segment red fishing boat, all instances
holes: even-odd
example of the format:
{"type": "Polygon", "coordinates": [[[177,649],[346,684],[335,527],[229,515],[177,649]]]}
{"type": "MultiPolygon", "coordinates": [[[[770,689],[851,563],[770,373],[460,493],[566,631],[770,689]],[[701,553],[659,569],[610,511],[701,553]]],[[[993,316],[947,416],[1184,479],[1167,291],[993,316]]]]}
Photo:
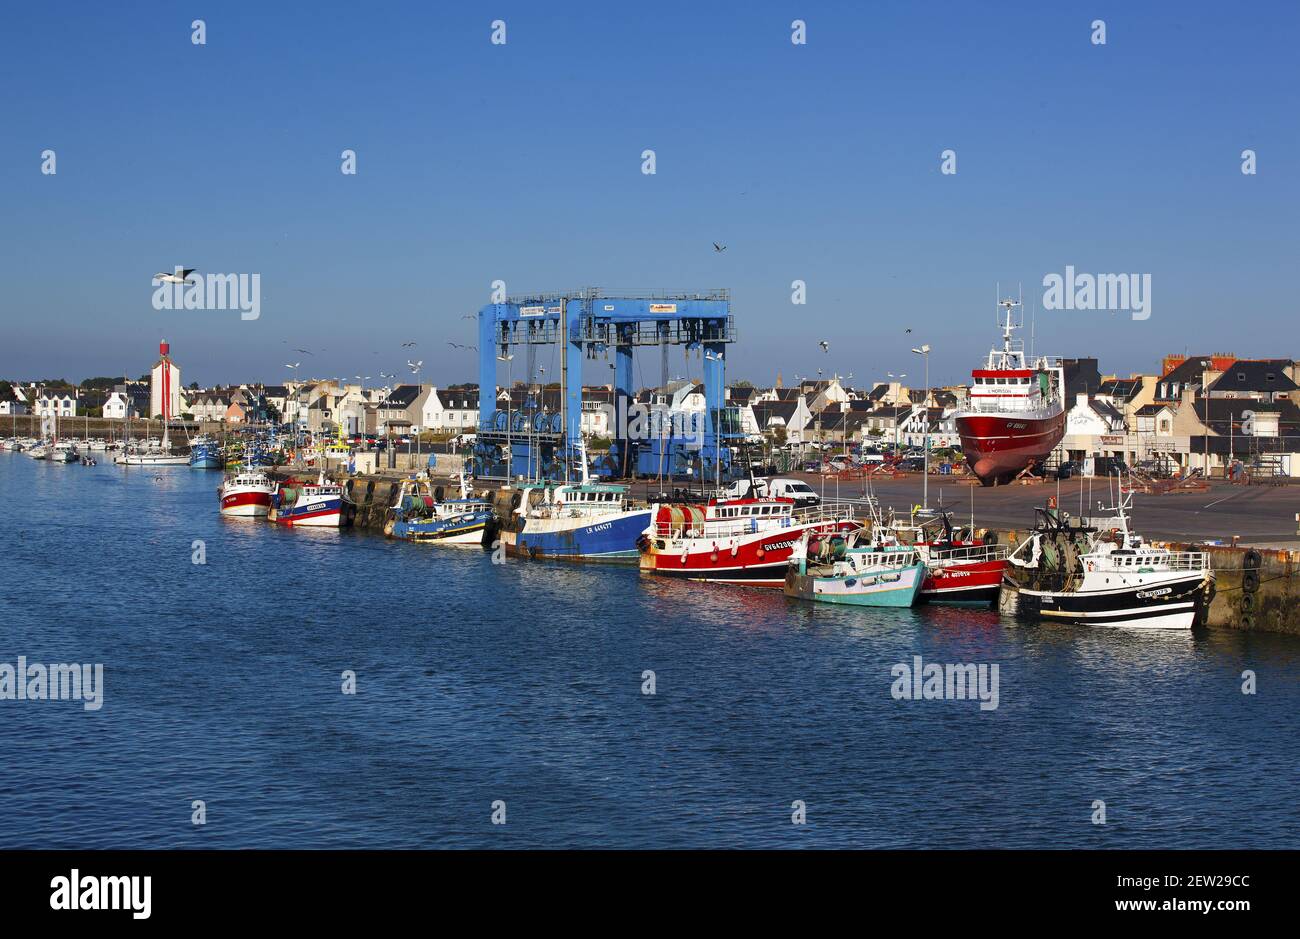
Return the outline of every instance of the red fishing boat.
{"type": "Polygon", "coordinates": [[[268,515],[272,504],[272,495],[275,490],[275,482],[264,472],[255,465],[251,449],[246,448],[242,467],[236,472],[226,477],[218,489],[221,515],[231,517],[264,517],[268,515]]]}
{"type": "Polygon", "coordinates": [[[1007,563],[1008,546],[996,544],[996,535],[977,537],[972,529],[954,527],[949,513],[941,511],[937,517],[919,525],[903,522],[893,524],[889,530],[901,542],[914,546],[927,568],[919,599],[923,602],[949,603],[958,602],[995,603],[1007,563]]]}
{"type": "Polygon", "coordinates": [[[1063,369],[1059,359],[1040,358],[1028,361],[1021,340],[1012,339],[1013,332],[1024,324],[1014,322],[1014,312],[1021,302],[1009,299],[1000,301],[1006,319],[999,321],[1003,332],[1002,349],[992,348],[983,367],[973,370],[969,407],[953,416],[969,466],[984,485],[1004,483],[1048,456],[1062,440],[1066,424],[1063,369]]]}
{"type": "Polygon", "coordinates": [[[782,588],[793,549],[806,532],[818,535],[849,532],[862,527],[849,508],[830,503],[799,510],[791,498],[744,498],[740,499],[712,499],[706,504],[657,504],[652,507],[650,525],[637,541],[641,569],[662,575],[698,581],[782,588]]]}

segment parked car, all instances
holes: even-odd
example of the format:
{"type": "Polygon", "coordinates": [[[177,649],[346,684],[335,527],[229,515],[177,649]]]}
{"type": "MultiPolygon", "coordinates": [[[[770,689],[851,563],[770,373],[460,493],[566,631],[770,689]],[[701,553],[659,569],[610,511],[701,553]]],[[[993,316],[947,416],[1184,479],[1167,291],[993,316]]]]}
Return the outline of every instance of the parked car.
{"type": "Polygon", "coordinates": [[[1119,476],[1128,472],[1128,468],[1123,460],[1115,457],[1094,457],[1094,475],[1101,476],[1119,476]]]}

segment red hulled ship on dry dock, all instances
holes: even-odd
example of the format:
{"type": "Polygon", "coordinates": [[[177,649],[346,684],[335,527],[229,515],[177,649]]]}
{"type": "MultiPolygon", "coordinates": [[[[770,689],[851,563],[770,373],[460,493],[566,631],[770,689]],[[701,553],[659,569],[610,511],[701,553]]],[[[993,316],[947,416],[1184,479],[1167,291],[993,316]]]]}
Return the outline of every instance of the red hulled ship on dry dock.
{"type": "Polygon", "coordinates": [[[1002,349],[992,348],[983,367],[973,370],[969,407],[953,416],[969,466],[985,486],[1008,482],[1029,467],[1046,458],[1060,442],[1065,431],[1064,378],[1060,360],[1043,357],[1028,361],[1021,340],[1012,339],[1013,332],[1024,324],[1013,322],[1019,300],[1000,300],[1004,318],[1000,322],[1003,333],[1002,349]]]}

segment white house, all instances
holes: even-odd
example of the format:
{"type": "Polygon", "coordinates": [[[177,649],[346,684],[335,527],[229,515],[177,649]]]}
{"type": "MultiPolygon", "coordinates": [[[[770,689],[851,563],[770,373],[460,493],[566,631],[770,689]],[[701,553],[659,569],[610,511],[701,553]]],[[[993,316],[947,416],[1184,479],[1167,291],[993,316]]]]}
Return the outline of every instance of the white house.
{"type": "Polygon", "coordinates": [[[7,393],[4,397],[0,398],[0,415],[10,416],[11,415],[23,415],[29,413],[26,405],[17,397],[7,393]]]}
{"type": "Polygon", "coordinates": [[[113,390],[108,393],[103,406],[103,414],[104,418],[124,420],[128,417],[135,418],[140,416],[137,408],[130,395],[124,390],[113,390]]]}
{"type": "Polygon", "coordinates": [[[446,431],[451,430],[462,432],[476,428],[478,423],[478,393],[476,388],[439,389],[433,386],[424,402],[422,410],[421,425],[426,429],[436,431],[446,431]]]}
{"type": "Polygon", "coordinates": [[[919,448],[925,445],[927,432],[929,436],[930,449],[957,446],[961,441],[955,425],[956,408],[927,407],[917,404],[903,416],[901,412],[897,427],[896,434],[905,445],[919,448]]]}
{"type": "Polygon", "coordinates": [[[1094,397],[1084,393],[1076,394],[1076,403],[1067,414],[1065,435],[1074,437],[1121,434],[1125,433],[1125,423],[1123,413],[1119,410],[1106,398],[1094,397]]]}
{"type": "Polygon", "coordinates": [[[69,392],[57,392],[42,390],[36,400],[36,414],[43,417],[53,416],[66,417],[75,416],[77,411],[77,399],[75,393],[69,392]]]}

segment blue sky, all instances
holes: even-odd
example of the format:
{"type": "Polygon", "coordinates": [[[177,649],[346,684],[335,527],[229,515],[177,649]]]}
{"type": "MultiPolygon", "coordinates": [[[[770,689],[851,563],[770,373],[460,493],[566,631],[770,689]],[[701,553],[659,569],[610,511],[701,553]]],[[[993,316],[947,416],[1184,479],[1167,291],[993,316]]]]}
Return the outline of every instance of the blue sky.
{"type": "MultiPolygon", "coordinates": [[[[716,3],[268,4],[195,2],[9,5],[0,30],[0,209],[4,222],[1,376],[73,378],[148,369],[160,337],[169,339],[186,381],[283,380],[288,361],[321,378],[404,370],[404,341],[417,340],[425,381],[476,380],[472,357],[446,344],[475,342],[470,321],[498,277],[512,290],[730,287],[741,340],[729,355],[728,376],[763,383],[824,370],[865,380],[921,371],[910,345],[930,342],[934,382],[960,382],[994,339],[994,285],[1023,283],[1028,308],[1047,272],[1150,272],[1154,315],[1136,322],[1127,313],[1038,311],[1038,352],[1098,356],[1105,372],[1151,371],[1168,351],[1300,356],[1296,339],[1298,3],[716,3]],[[207,272],[260,272],[263,313],[251,323],[228,311],[154,311],[149,275],[178,263],[207,272]],[[1257,150],[1258,175],[1240,173],[1240,152],[1257,150]],[[791,280],[807,281],[807,305],[790,304],[791,280]],[[790,22],[807,21],[808,44],[791,45],[790,22]],[[957,151],[957,175],[939,173],[941,151],[957,151]],[[490,44],[490,22],[507,21],[507,45],[490,44]],[[41,152],[56,150],[58,175],[40,174],[41,152]],[[1106,20],[1107,45],[1090,44],[1091,21],[1106,20]],[[206,20],[207,45],[190,43],[192,19],[206,20]],[[339,172],[344,148],[357,151],[357,175],[339,172]],[[656,150],[657,174],[641,174],[641,151],[656,150]]],[[[701,363],[674,352],[672,372],[699,376],[701,363]]],[[[657,354],[646,353],[636,379],[658,380],[657,354]]]]}

